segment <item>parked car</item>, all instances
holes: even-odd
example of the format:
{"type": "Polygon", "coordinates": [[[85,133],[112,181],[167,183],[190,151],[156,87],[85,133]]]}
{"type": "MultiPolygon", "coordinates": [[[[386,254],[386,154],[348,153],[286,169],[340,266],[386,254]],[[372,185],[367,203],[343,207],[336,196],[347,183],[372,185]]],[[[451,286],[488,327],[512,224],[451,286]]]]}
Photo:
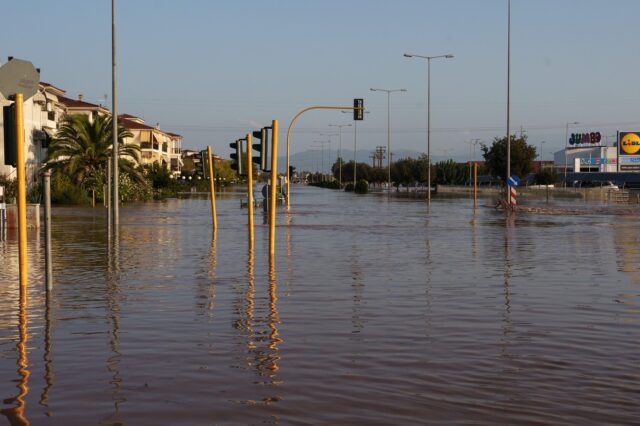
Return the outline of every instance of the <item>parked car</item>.
{"type": "Polygon", "coordinates": [[[619,188],[616,184],[611,181],[579,181],[577,180],[573,182],[572,186],[578,188],[600,188],[610,190],[619,190],[619,188]]]}

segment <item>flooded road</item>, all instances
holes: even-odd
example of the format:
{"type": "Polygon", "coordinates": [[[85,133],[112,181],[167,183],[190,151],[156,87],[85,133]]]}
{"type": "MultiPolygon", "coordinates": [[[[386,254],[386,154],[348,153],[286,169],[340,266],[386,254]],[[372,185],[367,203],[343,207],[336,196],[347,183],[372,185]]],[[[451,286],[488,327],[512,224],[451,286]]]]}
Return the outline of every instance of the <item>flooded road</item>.
{"type": "Polygon", "coordinates": [[[429,211],[425,202],[295,186],[290,215],[279,209],[275,261],[268,258],[268,229],[257,215],[254,247],[247,244],[246,209],[240,209],[240,193],[218,200],[218,231],[212,239],[208,200],[176,200],[122,207],[120,238],[107,250],[104,209],[54,208],[54,292],[48,299],[44,291],[43,239],[30,233],[30,288],[21,298],[17,278],[17,237],[10,233],[0,247],[0,372],[1,424],[301,424],[376,425],[466,423],[489,424],[639,424],[640,418],[640,231],[637,216],[587,215],[541,216],[520,214],[512,222],[490,207],[473,210],[470,198],[435,198],[429,211]]]}

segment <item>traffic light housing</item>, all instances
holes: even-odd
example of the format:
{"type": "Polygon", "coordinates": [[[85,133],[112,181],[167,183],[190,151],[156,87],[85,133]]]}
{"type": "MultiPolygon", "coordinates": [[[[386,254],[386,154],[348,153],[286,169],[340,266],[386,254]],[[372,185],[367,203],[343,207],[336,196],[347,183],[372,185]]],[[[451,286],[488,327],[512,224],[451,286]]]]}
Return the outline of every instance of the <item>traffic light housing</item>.
{"type": "Polygon", "coordinates": [[[209,177],[208,168],[208,155],[207,150],[202,150],[201,152],[200,150],[201,164],[201,170],[202,174],[205,179],[209,177]]]}
{"type": "Polygon", "coordinates": [[[269,131],[272,127],[264,127],[258,131],[253,131],[252,135],[254,139],[260,140],[258,141],[260,142],[252,145],[253,150],[258,150],[258,156],[252,156],[252,162],[258,164],[261,171],[267,171],[268,167],[268,139],[269,131]]]}
{"type": "Polygon", "coordinates": [[[289,179],[291,180],[293,177],[294,173],[296,169],[296,167],[290,165],[289,168],[289,179]]]}
{"type": "Polygon", "coordinates": [[[355,98],[353,104],[354,108],[353,113],[353,119],[358,121],[362,121],[364,116],[364,112],[363,99],[361,98],[355,98]]]}
{"type": "Polygon", "coordinates": [[[231,169],[235,170],[237,175],[240,176],[244,175],[242,156],[242,143],[243,139],[239,139],[229,145],[229,146],[236,151],[230,155],[231,159],[233,160],[231,165],[231,169]]]}
{"type": "Polygon", "coordinates": [[[16,160],[17,152],[15,108],[15,103],[11,104],[11,105],[3,107],[4,147],[4,164],[10,166],[16,167],[17,159],[16,160]]]}

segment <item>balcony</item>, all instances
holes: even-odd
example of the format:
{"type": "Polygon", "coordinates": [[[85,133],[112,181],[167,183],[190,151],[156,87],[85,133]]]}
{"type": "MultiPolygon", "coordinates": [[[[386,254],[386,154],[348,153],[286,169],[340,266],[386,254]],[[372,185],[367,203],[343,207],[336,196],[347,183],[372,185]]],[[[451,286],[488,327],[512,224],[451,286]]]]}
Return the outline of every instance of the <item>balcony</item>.
{"type": "Polygon", "coordinates": [[[159,150],[159,143],[155,142],[151,143],[152,142],[141,142],[140,147],[142,149],[148,149],[159,150]]]}

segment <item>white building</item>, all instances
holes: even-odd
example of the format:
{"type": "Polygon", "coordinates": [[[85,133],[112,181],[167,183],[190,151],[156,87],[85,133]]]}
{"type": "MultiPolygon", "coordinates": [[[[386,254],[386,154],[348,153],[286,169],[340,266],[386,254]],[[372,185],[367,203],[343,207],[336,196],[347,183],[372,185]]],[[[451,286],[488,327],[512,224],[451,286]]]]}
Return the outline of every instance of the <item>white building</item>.
{"type": "MultiPolygon", "coordinates": [[[[34,96],[24,102],[25,152],[26,176],[28,188],[37,182],[39,170],[46,156],[48,144],[55,135],[59,120],[65,112],[64,106],[59,99],[65,92],[61,89],[48,83],[41,82],[38,91],[34,96]]],[[[4,146],[4,116],[0,113],[0,174],[15,179],[16,167],[5,165],[4,146]]],[[[0,106],[7,106],[12,103],[0,96],[0,106]]]]}
{"type": "Polygon", "coordinates": [[[579,147],[569,147],[554,154],[554,161],[556,170],[560,173],[569,172],[618,172],[618,166],[617,147],[601,146],[581,146],[579,147]]]}

